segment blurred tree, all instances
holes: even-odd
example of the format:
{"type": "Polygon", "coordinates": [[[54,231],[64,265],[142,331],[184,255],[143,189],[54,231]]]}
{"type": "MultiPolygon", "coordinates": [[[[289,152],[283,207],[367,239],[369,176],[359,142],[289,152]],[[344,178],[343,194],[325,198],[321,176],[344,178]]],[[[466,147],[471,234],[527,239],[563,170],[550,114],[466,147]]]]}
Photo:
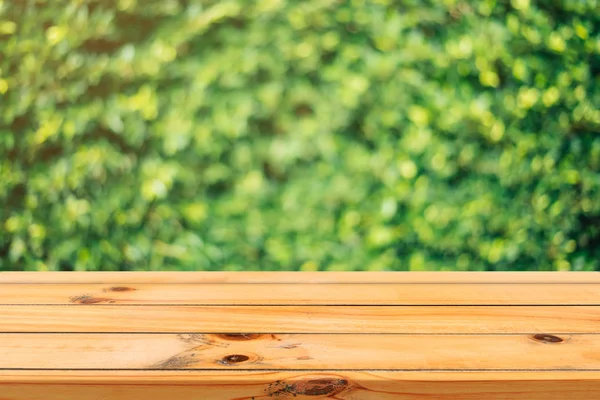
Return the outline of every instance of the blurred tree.
{"type": "Polygon", "coordinates": [[[383,270],[387,269],[600,270],[600,16],[598,0],[543,1],[375,0],[219,0],[0,0],[0,270],[131,270],[146,269],[383,270]]]}

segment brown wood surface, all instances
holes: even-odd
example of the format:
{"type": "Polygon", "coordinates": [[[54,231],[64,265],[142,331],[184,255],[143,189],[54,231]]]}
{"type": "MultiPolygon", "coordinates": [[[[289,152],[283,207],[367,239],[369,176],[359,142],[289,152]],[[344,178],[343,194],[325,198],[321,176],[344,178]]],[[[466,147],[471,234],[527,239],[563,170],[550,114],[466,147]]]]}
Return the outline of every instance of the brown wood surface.
{"type": "Polygon", "coordinates": [[[600,284],[521,284],[517,283],[497,284],[490,283],[474,284],[392,284],[379,283],[366,285],[353,283],[343,284],[208,284],[141,284],[119,285],[93,284],[5,284],[0,292],[0,304],[81,305],[109,304],[152,305],[164,304],[171,305],[388,305],[600,305],[600,284]]]}
{"type": "Polygon", "coordinates": [[[0,273],[0,400],[91,400],[310,399],[325,398],[355,400],[383,399],[502,400],[600,400],[600,273],[351,273],[244,272],[164,273],[0,273]]]}
{"type": "Polygon", "coordinates": [[[168,369],[227,369],[231,368],[281,370],[499,370],[600,370],[600,335],[480,335],[310,334],[24,334],[2,334],[0,345],[0,369],[168,369]]]}
{"type": "Polygon", "coordinates": [[[216,271],[212,272],[0,272],[0,284],[21,283],[53,284],[60,283],[124,284],[143,283],[182,283],[186,284],[199,283],[271,283],[275,284],[288,283],[358,283],[362,284],[381,283],[441,283],[445,284],[460,283],[560,283],[564,284],[579,283],[600,283],[600,272],[452,272],[294,272],[225,272],[216,271]]]}
{"type": "Polygon", "coordinates": [[[234,400],[260,400],[283,399],[307,400],[327,398],[349,400],[563,400],[590,400],[600,398],[600,381],[596,372],[443,372],[414,372],[348,371],[341,370],[337,372],[220,371],[37,371],[34,375],[29,371],[0,371],[0,399],[5,400],[155,400],[173,399],[182,400],[225,399],[234,400]]]}
{"type": "Polygon", "coordinates": [[[600,306],[512,306],[508,307],[488,306],[388,306],[384,307],[360,306],[163,306],[108,305],[80,306],[47,306],[33,305],[21,306],[0,306],[0,332],[89,332],[134,333],[155,332],[168,333],[209,332],[232,333],[245,332],[294,333],[449,333],[476,333],[485,334],[504,333],[523,334],[553,332],[558,333],[600,333],[600,306]]]}

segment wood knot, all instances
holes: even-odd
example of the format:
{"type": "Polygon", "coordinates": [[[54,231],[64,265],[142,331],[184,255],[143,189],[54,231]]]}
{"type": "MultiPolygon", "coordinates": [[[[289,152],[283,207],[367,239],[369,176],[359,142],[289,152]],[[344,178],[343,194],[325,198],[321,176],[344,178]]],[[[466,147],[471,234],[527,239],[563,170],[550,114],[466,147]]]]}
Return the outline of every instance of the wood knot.
{"type": "Polygon", "coordinates": [[[218,361],[217,362],[222,365],[230,366],[245,362],[249,360],[251,358],[247,356],[239,354],[233,354],[224,357],[218,361]]]}
{"type": "Polygon", "coordinates": [[[320,379],[308,380],[303,382],[299,382],[294,385],[296,393],[309,396],[330,396],[338,393],[344,389],[348,385],[348,381],[344,379],[334,379],[326,378],[324,379],[320,379]]]}
{"type": "Polygon", "coordinates": [[[291,396],[289,397],[306,396],[316,396],[320,397],[325,396],[330,397],[334,396],[347,389],[351,385],[347,379],[337,377],[325,378],[307,378],[299,381],[293,382],[277,381],[270,384],[266,390],[268,396],[272,397],[291,396]]]}
{"type": "Polygon", "coordinates": [[[532,340],[538,341],[544,343],[560,343],[564,341],[562,338],[554,335],[548,334],[536,334],[532,336],[532,340]]]}
{"type": "Polygon", "coordinates": [[[116,287],[111,287],[107,289],[103,290],[106,292],[118,292],[135,291],[136,289],[134,288],[122,286],[114,286],[116,287]]]}

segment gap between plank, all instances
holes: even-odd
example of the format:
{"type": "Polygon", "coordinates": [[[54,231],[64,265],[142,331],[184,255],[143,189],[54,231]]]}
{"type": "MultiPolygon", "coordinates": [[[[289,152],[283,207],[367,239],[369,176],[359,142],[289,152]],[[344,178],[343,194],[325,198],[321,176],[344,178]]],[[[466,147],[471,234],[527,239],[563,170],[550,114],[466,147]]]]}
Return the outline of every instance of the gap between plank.
{"type": "Polygon", "coordinates": [[[172,372],[219,372],[223,373],[236,372],[246,372],[250,373],[255,372],[430,372],[434,373],[439,372],[537,372],[600,372],[600,369],[313,369],[241,369],[237,368],[227,369],[210,368],[202,369],[195,369],[191,368],[183,369],[142,369],[138,368],[124,369],[106,368],[108,369],[88,368],[83,368],[77,369],[69,368],[65,369],[57,368],[0,368],[0,371],[67,371],[71,372],[84,371],[129,371],[172,372]]]}
{"type": "MultiPolygon", "coordinates": [[[[244,331],[240,333],[250,335],[254,334],[265,335],[330,335],[366,335],[389,336],[518,336],[539,334],[539,331],[500,333],[487,332],[483,333],[430,333],[426,332],[394,333],[370,332],[289,332],[267,331],[263,332],[251,331],[244,331]]],[[[5,334],[12,335],[16,334],[39,335],[142,335],[178,335],[195,334],[218,335],[228,335],[232,332],[187,331],[167,332],[136,332],[127,331],[117,332],[113,331],[109,332],[74,332],[56,331],[52,332],[12,331],[0,331],[0,335],[5,334]]],[[[587,336],[591,336],[600,335],[600,332],[583,333],[581,332],[560,332],[552,331],[552,335],[587,336]]]]}
{"type": "Polygon", "coordinates": [[[293,303],[271,304],[243,303],[245,304],[229,303],[187,303],[183,304],[173,303],[157,303],[147,304],[125,303],[109,303],[87,304],[45,303],[47,304],[25,303],[21,304],[9,303],[11,304],[0,303],[0,306],[33,306],[40,307],[44,306],[51,307],[93,307],[97,306],[112,307],[119,307],[123,306],[132,307],[152,307],[156,306],[167,307],[227,307],[231,306],[238,307],[598,307],[600,304],[590,304],[586,303],[580,304],[563,303],[553,304],[529,304],[527,303],[505,304],[409,304],[404,303],[386,304],[363,304],[359,303],[355,304],[297,304],[293,303]]]}

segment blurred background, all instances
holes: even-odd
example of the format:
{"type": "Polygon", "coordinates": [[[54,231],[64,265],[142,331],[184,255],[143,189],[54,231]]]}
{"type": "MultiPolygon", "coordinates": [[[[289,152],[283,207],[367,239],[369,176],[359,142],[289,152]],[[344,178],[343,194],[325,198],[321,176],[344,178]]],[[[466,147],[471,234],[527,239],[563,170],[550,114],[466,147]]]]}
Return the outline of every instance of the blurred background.
{"type": "Polygon", "coordinates": [[[0,0],[0,270],[600,270],[600,2],[596,0],[251,0],[0,0]]]}

